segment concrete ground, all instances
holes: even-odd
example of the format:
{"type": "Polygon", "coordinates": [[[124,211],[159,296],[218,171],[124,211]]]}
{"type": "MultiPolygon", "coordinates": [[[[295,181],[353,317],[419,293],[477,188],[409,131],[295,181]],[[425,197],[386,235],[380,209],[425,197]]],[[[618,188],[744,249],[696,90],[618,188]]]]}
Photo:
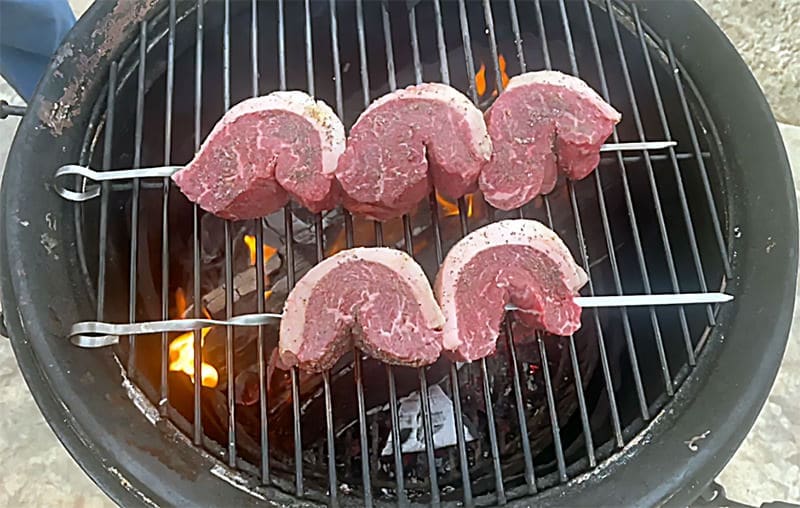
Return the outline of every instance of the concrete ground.
{"type": "MultiPolygon", "coordinates": [[[[4,466],[4,473],[0,477],[0,507],[96,507],[113,506],[106,496],[96,487],[64,451],[40,414],[21,376],[8,342],[0,339],[0,441],[0,461],[4,466]]],[[[795,175],[796,188],[800,197],[800,128],[788,124],[800,126],[800,0],[700,0],[701,4],[724,30],[748,63],[761,84],[779,121],[785,122],[781,128],[795,175]]],[[[778,378],[756,424],[741,448],[719,477],[731,499],[757,506],[766,501],[778,500],[800,503],[800,346],[800,315],[796,311],[790,340],[778,378]]],[[[17,120],[0,121],[0,168],[3,168],[17,120]]],[[[19,105],[19,100],[7,84],[0,79],[0,98],[19,105]]],[[[70,0],[79,16],[92,0],[70,0]]]]}

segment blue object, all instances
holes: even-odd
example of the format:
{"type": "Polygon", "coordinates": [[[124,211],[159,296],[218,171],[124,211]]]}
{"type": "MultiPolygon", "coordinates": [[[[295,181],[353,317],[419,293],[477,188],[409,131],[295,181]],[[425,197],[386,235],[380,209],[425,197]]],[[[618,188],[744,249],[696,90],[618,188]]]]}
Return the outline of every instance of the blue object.
{"type": "Polygon", "coordinates": [[[0,73],[25,101],[29,101],[39,81],[43,75],[53,55],[65,36],[75,23],[75,17],[67,0],[0,0],[0,73]]]}

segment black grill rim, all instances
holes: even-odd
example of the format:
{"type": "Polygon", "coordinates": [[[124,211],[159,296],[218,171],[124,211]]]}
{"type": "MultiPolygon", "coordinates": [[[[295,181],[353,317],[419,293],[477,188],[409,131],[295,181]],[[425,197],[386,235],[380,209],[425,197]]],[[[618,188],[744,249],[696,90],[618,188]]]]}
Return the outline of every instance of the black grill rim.
{"type": "MultiPolygon", "coordinates": [[[[754,421],[775,376],[785,343],[791,316],[797,261],[797,220],[792,181],[780,136],[757,84],[728,41],[698,6],[689,1],[665,6],[656,2],[639,7],[643,20],[659,34],[669,34],[677,55],[690,75],[713,75],[728,85],[724,91],[707,82],[694,82],[717,121],[727,120],[734,139],[726,139],[725,150],[733,169],[731,200],[737,195],[758,190],[761,195],[780,196],[771,210],[730,208],[734,224],[758,233],[758,242],[742,244],[730,291],[737,295],[737,302],[721,311],[720,320],[724,325],[713,332],[693,379],[706,381],[683,385],[670,405],[680,417],[656,419],[641,438],[652,445],[635,448],[609,468],[552,489],[538,500],[579,504],[614,504],[637,500],[643,504],[680,503],[690,500],[725,463],[754,421]],[[753,337],[764,337],[758,371],[737,393],[730,389],[730,375],[753,374],[753,337]],[[684,449],[683,441],[709,428],[713,429],[697,456],[684,449]],[[772,250],[774,256],[764,260],[764,237],[783,238],[772,250]],[[742,169],[764,167],[758,176],[742,169]],[[682,10],[681,23],[674,23],[675,12],[682,10]],[[759,320],[750,319],[754,312],[759,312],[759,320]]],[[[70,212],[47,195],[38,203],[27,203],[19,189],[41,189],[55,166],[77,158],[76,148],[88,122],[87,113],[72,116],[73,124],[54,142],[50,133],[33,114],[24,119],[12,148],[3,185],[2,202],[6,220],[2,224],[3,301],[17,359],[43,413],[76,460],[117,502],[144,504],[144,496],[158,503],[209,502],[220,489],[208,472],[210,461],[195,469],[199,476],[192,482],[181,481],[179,476],[158,459],[116,445],[130,428],[168,446],[170,441],[148,423],[127,420],[110,415],[98,419],[88,410],[104,408],[103,401],[86,391],[60,362],[52,341],[58,341],[68,323],[52,324],[41,296],[49,283],[32,275],[44,265],[53,273],[68,273],[75,265],[29,255],[38,248],[38,238],[12,217],[42,216],[49,211],[70,212]],[[48,164],[31,164],[30,154],[36,154],[48,164]]],[[[87,36],[97,27],[113,26],[117,5],[94,5],[65,42],[74,49],[95,50],[87,36]]],[[[61,97],[65,84],[54,72],[69,76],[76,70],[67,59],[52,64],[29,110],[42,111],[44,97],[61,97]]],[[[86,97],[99,96],[110,60],[104,58],[87,82],[86,97]]],[[[95,376],[117,376],[109,353],[97,353],[95,376]]],[[[236,489],[225,489],[224,502],[250,504],[254,499],[236,489]]],[[[124,31],[127,42],[135,38],[137,12],[124,31]]],[[[126,397],[120,386],[104,387],[108,395],[126,397]]],[[[91,314],[75,304],[65,307],[81,316],[91,314]]],[[[69,291],[71,280],[53,284],[69,291]]],[[[152,6],[160,10],[167,2],[161,1],[152,6]]]]}

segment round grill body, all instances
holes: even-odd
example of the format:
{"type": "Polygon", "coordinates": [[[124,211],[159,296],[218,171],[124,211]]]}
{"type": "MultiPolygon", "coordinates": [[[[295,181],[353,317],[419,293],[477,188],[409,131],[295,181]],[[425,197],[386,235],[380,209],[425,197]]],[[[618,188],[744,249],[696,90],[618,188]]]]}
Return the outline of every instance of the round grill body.
{"type": "Polygon", "coordinates": [[[687,504],[717,474],[749,430],[770,388],[783,354],[793,307],[798,245],[794,187],[777,127],[756,82],[723,34],[693,2],[373,2],[99,2],[82,18],[59,51],[28,110],[12,147],[2,187],[2,291],[4,315],[21,368],[43,413],[73,457],[120,504],[230,505],[320,503],[352,505],[414,503],[614,505],[687,504]],[[104,184],[99,198],[79,205],[63,200],[51,188],[56,167],[77,162],[100,170],[186,163],[223,112],[242,99],[280,89],[303,90],[331,104],[349,128],[370,101],[399,87],[426,81],[449,82],[485,109],[501,89],[507,75],[551,68],[582,77],[624,115],[611,141],[676,140],[675,149],[604,153],[597,172],[511,213],[491,211],[478,194],[456,204],[432,197],[412,215],[380,226],[336,211],[319,217],[291,207],[261,221],[230,223],[200,213],[165,179],[104,184]],[[218,317],[279,309],[287,290],[317,260],[347,246],[380,244],[409,251],[432,277],[444,253],[465,233],[491,221],[515,217],[534,218],[554,227],[593,278],[585,294],[658,293],[725,290],[737,298],[723,307],[629,308],[584,312],[582,330],[573,337],[540,337],[516,343],[505,334],[495,357],[458,368],[445,359],[426,369],[390,368],[355,353],[325,376],[272,372],[270,357],[277,329],[214,328],[204,340],[203,359],[218,369],[218,386],[195,386],[185,374],[169,370],[171,335],[143,336],[103,350],[85,351],[65,339],[73,322],[98,319],[115,322],[155,320],[206,311],[218,317]],[[400,454],[386,442],[409,439],[401,402],[416,398],[423,408],[418,430],[436,430],[449,415],[457,421],[457,443],[400,454]],[[257,254],[254,269],[245,242],[270,246],[257,254]]]}

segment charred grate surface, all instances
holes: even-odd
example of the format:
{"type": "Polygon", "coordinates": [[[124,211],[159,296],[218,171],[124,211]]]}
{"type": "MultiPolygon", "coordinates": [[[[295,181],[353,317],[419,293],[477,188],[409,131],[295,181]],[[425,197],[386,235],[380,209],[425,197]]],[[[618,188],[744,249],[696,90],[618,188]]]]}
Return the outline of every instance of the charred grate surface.
{"type": "MultiPolygon", "coordinates": [[[[592,278],[584,294],[609,294],[704,291],[719,288],[730,271],[722,160],[711,123],[669,46],[642,24],[636,6],[608,1],[398,2],[171,2],[140,25],[138,37],[110,68],[106,101],[95,104],[80,163],[108,169],[187,162],[222,113],[241,99],[280,89],[302,89],[331,104],[349,127],[372,100],[396,88],[431,80],[452,84],[484,109],[502,89],[505,77],[530,70],[555,69],[581,77],[624,114],[612,141],[677,140],[677,147],[655,153],[604,153],[599,170],[582,182],[561,183],[553,193],[511,213],[492,210],[477,195],[451,204],[433,195],[412,215],[381,225],[337,211],[315,216],[290,206],[263,221],[227,222],[208,216],[171,189],[169,179],[103,185],[100,202],[76,205],[82,234],[79,250],[97,292],[97,318],[129,322],[209,314],[221,317],[279,310],[288,291],[309,267],[342,248],[363,245],[388,245],[412,253],[431,277],[451,245],[474,228],[506,217],[537,218],[557,231],[592,278]]],[[[510,321],[493,357],[460,368],[445,359],[426,369],[392,368],[354,352],[324,375],[275,371],[272,354],[277,342],[277,327],[263,326],[253,330],[230,326],[191,334],[194,373],[207,363],[218,370],[217,386],[204,386],[171,369],[173,335],[131,338],[119,349],[131,378],[194,443],[250,478],[253,491],[276,488],[311,501],[355,505],[462,502],[467,505],[500,504],[556,486],[591,470],[625,446],[660,412],[691,373],[715,318],[714,307],[587,310],[583,328],[573,337],[538,336],[515,342],[510,321]]]]}

